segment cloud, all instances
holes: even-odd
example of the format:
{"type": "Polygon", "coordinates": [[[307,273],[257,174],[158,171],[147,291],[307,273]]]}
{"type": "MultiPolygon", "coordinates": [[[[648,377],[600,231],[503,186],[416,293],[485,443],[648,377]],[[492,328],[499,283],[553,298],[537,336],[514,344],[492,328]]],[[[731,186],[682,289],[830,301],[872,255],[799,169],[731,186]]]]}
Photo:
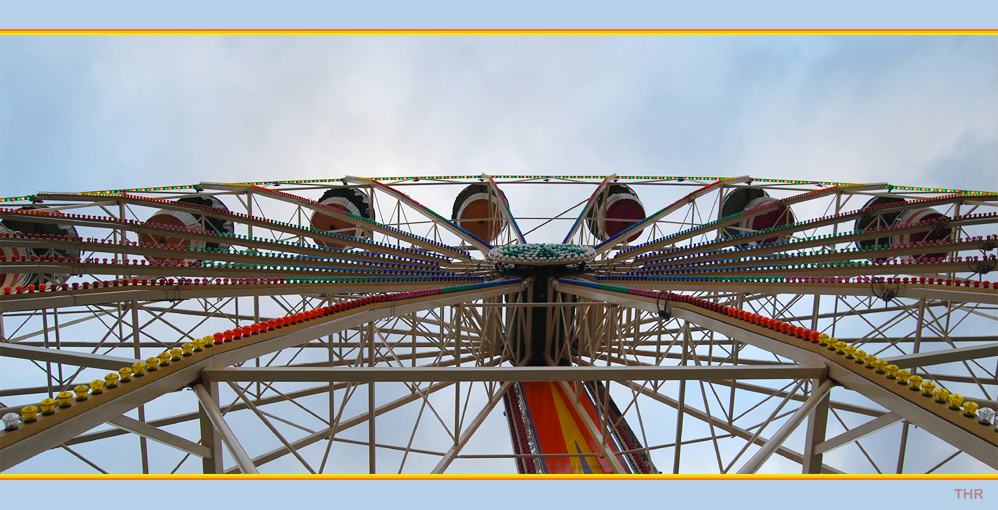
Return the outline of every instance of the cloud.
{"type": "Polygon", "coordinates": [[[334,37],[5,37],[3,48],[3,195],[53,188],[86,189],[223,180],[465,173],[539,173],[736,175],[924,184],[947,163],[971,165],[973,172],[992,172],[996,143],[996,50],[989,39],[968,37],[485,37],[338,36],[334,37]]]}
{"type": "MultiPolygon", "coordinates": [[[[957,170],[978,176],[995,174],[995,166],[986,164],[998,148],[995,115],[998,103],[993,92],[998,82],[995,64],[984,64],[995,56],[995,50],[976,38],[956,38],[937,41],[924,38],[834,38],[834,48],[780,81],[764,101],[752,102],[751,112],[740,119],[744,133],[756,132],[757,145],[742,158],[744,168],[753,174],[774,173],[781,177],[839,180],[851,182],[889,182],[901,185],[929,185],[956,186],[947,176],[957,170]],[[977,161],[971,168],[949,168],[940,176],[940,159],[977,161]]],[[[977,186],[993,187],[993,179],[982,182],[977,178],[977,186]]]]}

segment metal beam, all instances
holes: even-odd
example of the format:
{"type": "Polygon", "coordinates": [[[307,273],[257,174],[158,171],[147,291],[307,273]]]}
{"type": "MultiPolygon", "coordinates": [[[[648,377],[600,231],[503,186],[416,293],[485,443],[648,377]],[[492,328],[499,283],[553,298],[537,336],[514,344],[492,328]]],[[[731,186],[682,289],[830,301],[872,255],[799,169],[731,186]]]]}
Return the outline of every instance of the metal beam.
{"type": "Polygon", "coordinates": [[[596,201],[596,196],[601,193],[603,193],[603,189],[608,186],[611,180],[617,181],[617,174],[612,175],[607,177],[597,186],[596,190],[592,193],[579,214],[562,243],[565,244],[572,238],[582,225],[588,211],[592,208],[596,201]]]}
{"type": "Polygon", "coordinates": [[[3,342],[0,346],[0,356],[64,364],[83,367],[99,368],[116,371],[123,367],[130,366],[134,363],[143,360],[64,350],[25,346],[3,342]]]}
{"type": "MultiPolygon", "coordinates": [[[[803,456],[803,474],[820,474],[823,461],[823,456],[817,449],[817,445],[825,440],[827,429],[827,419],[830,406],[830,391],[810,412],[808,418],[803,456]]],[[[819,381],[812,381],[812,385],[817,385],[819,381]]]]}
{"type": "MultiPolygon", "coordinates": [[[[908,393],[897,389],[896,384],[888,385],[881,381],[872,379],[863,369],[841,362],[837,357],[829,357],[808,343],[787,343],[785,335],[706,310],[676,302],[673,306],[673,317],[689,321],[724,335],[808,365],[828,365],[828,378],[847,388],[858,392],[993,468],[998,466],[998,449],[995,444],[995,438],[982,427],[961,418],[958,414],[919,400],[911,400],[908,393]]],[[[653,299],[573,285],[558,285],[556,290],[600,301],[620,304],[652,312],[657,312],[657,305],[653,299]]]]}
{"type": "MultiPolygon", "coordinates": [[[[510,210],[508,204],[499,199],[500,196],[504,196],[493,179],[488,174],[482,174],[481,178],[482,178],[493,192],[492,195],[494,195],[499,202],[499,208],[501,213],[505,218],[510,226],[520,244],[526,244],[526,240],[510,210]]],[[[489,199],[491,205],[493,198],[491,195],[489,199]]]]}
{"type": "MultiPolygon", "coordinates": [[[[715,385],[726,386],[741,390],[742,389],[776,397],[784,397],[787,392],[781,391],[774,393],[772,388],[735,381],[733,385],[730,381],[718,381],[711,383],[715,385]]],[[[828,403],[830,408],[871,417],[877,417],[886,413],[883,411],[844,402],[832,401],[828,403]]],[[[797,394],[791,396],[792,400],[803,402],[807,398],[797,394]]]]}
{"type": "MultiPolygon", "coordinates": [[[[315,395],[328,391],[328,385],[323,385],[293,392],[289,392],[283,395],[276,395],[262,398],[255,400],[257,407],[278,402],[315,395]]],[[[165,426],[202,419],[203,410],[199,406],[197,412],[184,413],[164,418],[148,421],[149,424],[158,427],[165,426]]],[[[85,443],[123,435],[124,431],[115,429],[82,434],[70,440],[66,441],[66,445],[72,445],[85,443]]],[[[248,409],[244,403],[238,402],[228,406],[218,406],[223,413],[248,409]]],[[[217,383],[203,383],[212,395],[218,388],[212,389],[213,384],[217,387],[217,383]]],[[[347,383],[334,385],[336,390],[344,388],[347,383]]],[[[207,427],[213,430],[209,421],[207,427]]],[[[207,416],[203,416],[203,420],[207,420],[207,416]]],[[[219,442],[218,447],[220,452],[221,445],[219,442]]]]}
{"type": "Polygon", "coordinates": [[[4,445],[0,457],[0,470],[5,470],[52,447],[62,444],[84,432],[122,415],[126,412],[169,392],[193,382],[200,378],[200,372],[209,362],[209,360],[196,362],[173,373],[147,383],[134,379],[130,384],[141,385],[120,393],[108,392],[100,399],[94,399],[94,403],[83,402],[53,416],[44,418],[53,420],[52,424],[32,434],[4,445]]]}
{"type": "Polygon", "coordinates": [[[212,354],[216,365],[229,366],[273,352],[303,344],[313,339],[320,338],[332,333],[390,317],[396,317],[437,307],[453,305],[463,303],[471,299],[484,299],[517,292],[525,287],[525,283],[504,285],[482,290],[457,292],[412,299],[409,303],[399,304],[391,302],[381,303],[373,308],[339,317],[323,318],[297,329],[294,325],[288,333],[276,335],[266,340],[243,346],[235,347],[225,352],[212,354]]]}
{"type": "Polygon", "coordinates": [[[469,425],[462,433],[456,443],[449,449],[431,472],[433,474],[442,474],[460,452],[487,417],[498,402],[501,400],[513,382],[505,382],[499,389],[469,425]]]}
{"type": "MultiPolygon", "coordinates": [[[[202,458],[202,469],[205,474],[217,474],[223,472],[223,466],[222,445],[220,436],[215,432],[207,413],[202,406],[198,406],[196,415],[201,436],[201,444],[209,449],[211,453],[211,458],[202,458]]],[[[218,400],[219,390],[218,383],[202,383],[205,387],[213,403],[218,406],[219,402],[218,400]]],[[[236,406],[231,406],[223,412],[230,412],[236,406]]]]}
{"type": "MultiPolygon", "coordinates": [[[[687,406],[681,406],[680,402],[635,382],[626,382],[625,384],[635,391],[676,409],[684,408],[682,412],[706,423],[713,424],[713,426],[746,440],[751,440],[756,444],[761,445],[765,444],[765,440],[757,437],[751,432],[722,420],[717,419],[700,410],[687,406]]],[[[803,455],[783,446],[778,446],[776,453],[794,462],[803,463],[803,455]]],[[[820,472],[827,474],[842,474],[841,472],[824,464],[820,472]]]]}
{"type": "Polygon", "coordinates": [[[833,450],[839,447],[857,440],[865,436],[873,433],[902,419],[902,417],[894,413],[888,413],[864,424],[851,429],[844,433],[818,444],[815,449],[815,453],[819,455],[833,450]]]}
{"type": "Polygon", "coordinates": [[[226,422],[220,411],[215,405],[207,390],[200,383],[194,386],[195,392],[201,405],[215,429],[221,436],[223,442],[229,450],[243,474],[259,474],[252,460],[247,454],[226,422]]]}
{"type": "Polygon", "coordinates": [[[775,451],[808,415],[813,408],[827,396],[833,385],[832,381],[826,379],[812,394],[810,398],[794,413],[774,435],[770,437],[758,452],[743,465],[737,474],[754,474],[772,455],[775,451]]]}
{"type": "Polygon", "coordinates": [[[900,356],[884,358],[884,360],[901,368],[919,367],[935,365],[946,363],[964,361],[970,359],[985,358],[998,356],[998,343],[991,343],[983,345],[921,352],[900,356]]]}
{"type": "Polygon", "coordinates": [[[292,367],[264,368],[248,367],[208,368],[203,371],[204,380],[224,382],[240,381],[297,382],[426,382],[449,381],[567,381],[594,380],[628,381],[639,380],[712,380],[753,379],[804,379],[825,377],[825,366],[789,365],[768,366],[574,366],[558,367],[536,366],[508,367],[292,367]]]}
{"type": "MultiPolygon", "coordinates": [[[[481,242],[473,238],[468,232],[416,202],[400,191],[384,184],[375,179],[347,176],[342,180],[355,184],[373,184],[378,186],[373,188],[391,195],[400,202],[405,204],[431,221],[449,231],[486,254],[490,248],[481,242]]],[[[444,253],[454,258],[470,262],[470,258],[449,246],[441,246],[428,243],[420,238],[413,235],[406,235],[398,231],[394,231],[377,224],[368,224],[364,227],[377,231],[390,237],[397,238],[437,253],[444,253]]],[[[334,211],[325,210],[320,212],[334,217],[338,217],[334,211]]]]}
{"type": "Polygon", "coordinates": [[[118,428],[152,440],[202,458],[211,458],[211,452],[209,448],[180,437],[148,424],[123,415],[108,422],[118,428]]]}
{"type": "MultiPolygon", "coordinates": [[[[449,382],[444,382],[429,387],[418,392],[414,392],[386,404],[382,405],[375,409],[374,415],[377,416],[400,407],[453,384],[449,382]]],[[[300,449],[319,441],[329,439],[331,428],[326,428],[296,440],[290,444],[295,448],[300,449]]],[[[282,446],[257,457],[253,459],[253,463],[258,466],[277,459],[287,454],[287,449],[282,446]]],[[[349,419],[341,421],[336,427],[336,431],[340,432],[366,422],[370,415],[366,412],[349,419]]],[[[234,469],[228,469],[225,473],[232,473],[234,469]]]]}
{"type": "Polygon", "coordinates": [[[287,448],[290,453],[294,455],[311,474],[317,474],[310,466],[300,455],[287,441],[280,433],[277,429],[266,417],[263,413],[261,413],[240,387],[234,383],[229,383],[230,387],[247,406],[265,425],[279,440],[287,448]]]}
{"type": "MultiPolygon", "coordinates": [[[[985,429],[974,422],[965,420],[957,413],[951,413],[943,407],[938,407],[931,402],[914,401],[907,398],[906,390],[898,390],[896,384],[883,386],[868,378],[851,365],[835,363],[828,363],[828,377],[848,389],[859,392],[872,400],[965,452],[989,466],[998,467],[998,451],[994,443],[994,436],[990,436],[985,429]]],[[[673,315],[693,321],[729,336],[735,335],[738,339],[803,363],[820,364],[819,354],[765,336],[691,310],[684,310],[676,308],[673,315]]]]}

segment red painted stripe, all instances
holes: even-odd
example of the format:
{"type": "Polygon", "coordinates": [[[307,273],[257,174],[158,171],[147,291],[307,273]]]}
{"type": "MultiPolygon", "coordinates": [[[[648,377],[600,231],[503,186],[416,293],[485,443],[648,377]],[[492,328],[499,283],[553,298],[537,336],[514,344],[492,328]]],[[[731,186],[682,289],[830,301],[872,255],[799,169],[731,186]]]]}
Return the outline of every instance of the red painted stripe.
{"type": "MultiPolygon", "coordinates": [[[[522,384],[525,401],[527,405],[541,451],[546,454],[561,454],[568,453],[560,421],[555,404],[550,382],[524,382],[522,384]]],[[[561,474],[574,472],[570,457],[549,457],[544,459],[548,472],[561,474]]]]}

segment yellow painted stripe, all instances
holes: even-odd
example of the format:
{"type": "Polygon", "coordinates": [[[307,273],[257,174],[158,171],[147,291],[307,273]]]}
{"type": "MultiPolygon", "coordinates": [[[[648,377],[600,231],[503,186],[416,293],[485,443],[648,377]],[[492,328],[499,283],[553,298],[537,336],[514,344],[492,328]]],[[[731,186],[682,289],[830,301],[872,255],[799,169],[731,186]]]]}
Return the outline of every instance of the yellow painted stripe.
{"type": "MultiPolygon", "coordinates": [[[[549,382],[556,409],[560,420],[567,451],[571,453],[580,451],[584,454],[596,453],[590,448],[587,436],[579,427],[570,405],[563,400],[562,392],[556,387],[557,383],[549,382]]],[[[595,456],[584,457],[593,473],[601,473],[605,472],[595,456]]],[[[571,457],[573,473],[584,473],[579,457],[571,457]]]]}

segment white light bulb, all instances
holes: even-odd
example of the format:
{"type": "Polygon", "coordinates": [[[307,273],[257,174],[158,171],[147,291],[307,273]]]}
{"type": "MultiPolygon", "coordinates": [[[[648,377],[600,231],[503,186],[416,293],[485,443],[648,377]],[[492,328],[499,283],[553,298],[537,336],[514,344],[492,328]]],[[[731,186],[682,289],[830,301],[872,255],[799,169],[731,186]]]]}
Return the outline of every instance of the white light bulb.
{"type": "Polygon", "coordinates": [[[2,416],[2,420],[6,431],[10,431],[17,430],[19,425],[20,420],[20,416],[16,413],[9,413],[2,416]]]}
{"type": "Polygon", "coordinates": [[[981,424],[987,425],[991,425],[996,414],[995,410],[988,408],[981,408],[977,411],[977,415],[981,424]]]}

